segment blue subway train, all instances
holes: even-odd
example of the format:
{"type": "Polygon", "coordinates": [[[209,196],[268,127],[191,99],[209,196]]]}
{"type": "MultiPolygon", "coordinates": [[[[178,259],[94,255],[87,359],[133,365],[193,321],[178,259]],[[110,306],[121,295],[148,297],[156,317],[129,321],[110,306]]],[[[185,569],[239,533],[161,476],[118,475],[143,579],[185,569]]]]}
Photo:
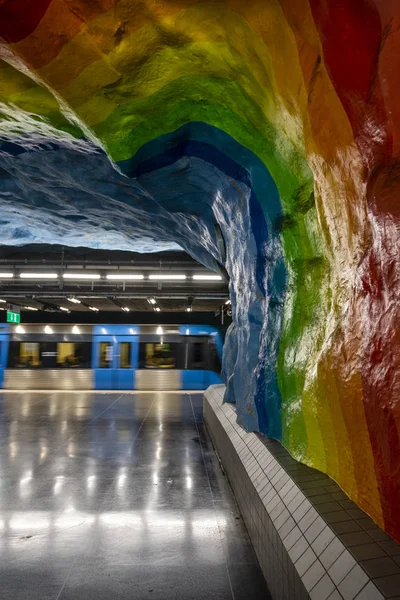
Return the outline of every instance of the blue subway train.
{"type": "Polygon", "coordinates": [[[222,340],[220,332],[211,326],[185,325],[105,325],[57,324],[28,324],[12,325],[0,324],[0,387],[4,389],[83,390],[202,390],[215,383],[221,383],[220,376],[222,352],[222,340]]]}

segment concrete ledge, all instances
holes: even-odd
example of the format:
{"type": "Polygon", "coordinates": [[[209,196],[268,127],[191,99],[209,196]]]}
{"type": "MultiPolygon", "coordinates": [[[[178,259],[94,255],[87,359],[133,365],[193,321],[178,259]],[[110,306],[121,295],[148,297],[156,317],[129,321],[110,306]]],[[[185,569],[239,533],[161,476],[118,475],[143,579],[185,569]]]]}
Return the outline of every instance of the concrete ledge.
{"type": "Polygon", "coordinates": [[[328,476],[296,462],[278,442],[267,440],[256,434],[247,432],[237,424],[234,404],[223,404],[224,385],[213,385],[205,393],[203,402],[205,423],[235,494],[261,567],[274,600],[382,600],[386,598],[400,598],[400,546],[376,526],[371,519],[354,504],[328,476]]]}

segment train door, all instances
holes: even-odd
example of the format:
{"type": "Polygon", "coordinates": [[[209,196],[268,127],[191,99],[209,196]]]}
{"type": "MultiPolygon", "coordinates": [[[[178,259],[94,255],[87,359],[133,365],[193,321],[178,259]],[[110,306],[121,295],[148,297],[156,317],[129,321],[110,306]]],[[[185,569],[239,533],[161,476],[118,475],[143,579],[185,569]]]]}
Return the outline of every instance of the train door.
{"type": "Polygon", "coordinates": [[[220,334],[217,329],[209,326],[187,325],[180,325],[180,333],[182,337],[182,350],[184,355],[182,361],[182,389],[205,389],[210,385],[221,382],[220,374],[222,353],[222,340],[220,334]]]}
{"type": "Polygon", "coordinates": [[[3,388],[4,380],[4,372],[7,366],[8,347],[9,341],[9,336],[5,334],[0,334],[0,388],[3,388]]]}
{"type": "Polygon", "coordinates": [[[135,377],[135,373],[138,363],[138,340],[139,328],[133,325],[95,325],[93,329],[93,351],[92,366],[94,373],[94,385],[95,389],[107,390],[127,390],[134,389],[135,377]]]}
{"type": "Polygon", "coordinates": [[[204,390],[209,386],[207,367],[206,346],[205,339],[194,336],[185,336],[183,339],[183,347],[184,355],[183,368],[181,372],[181,377],[182,389],[199,390],[204,390]]]}
{"type": "Polygon", "coordinates": [[[129,336],[117,336],[116,359],[116,389],[121,390],[130,390],[134,389],[135,379],[135,373],[138,363],[138,336],[131,335],[129,336]]]}
{"type": "Polygon", "coordinates": [[[115,336],[109,335],[105,335],[103,336],[96,336],[94,339],[92,359],[92,368],[94,372],[94,385],[95,389],[104,390],[108,390],[117,389],[117,377],[116,373],[117,355],[117,341],[115,336]]]}

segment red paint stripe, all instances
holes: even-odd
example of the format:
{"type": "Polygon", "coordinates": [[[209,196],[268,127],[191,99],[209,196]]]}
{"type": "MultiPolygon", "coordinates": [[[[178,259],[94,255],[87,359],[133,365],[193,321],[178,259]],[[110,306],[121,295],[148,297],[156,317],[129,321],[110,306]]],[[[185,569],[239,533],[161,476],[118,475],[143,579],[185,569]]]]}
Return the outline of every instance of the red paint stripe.
{"type": "Polygon", "coordinates": [[[357,313],[363,320],[365,335],[362,341],[362,370],[364,410],[368,427],[385,526],[387,532],[400,541],[400,525],[398,514],[400,503],[400,444],[398,424],[400,417],[393,402],[399,395],[398,365],[400,356],[398,296],[400,292],[398,279],[395,275],[396,259],[392,252],[396,245],[396,234],[392,228],[385,227],[384,214],[399,214],[398,191],[400,187],[400,166],[392,157],[392,126],[388,119],[378,72],[379,59],[384,45],[386,20],[382,22],[373,2],[368,0],[309,0],[322,43],[325,64],[336,91],[349,118],[365,166],[368,183],[368,205],[377,216],[381,231],[380,246],[372,249],[364,261],[360,275],[364,291],[358,299],[357,313]]]}
{"type": "Polygon", "coordinates": [[[34,31],[40,22],[52,0],[4,0],[1,4],[0,0],[0,35],[7,43],[16,43],[24,39],[34,31]]]}
{"type": "Polygon", "coordinates": [[[360,307],[360,313],[364,314],[364,330],[366,334],[363,341],[363,380],[364,408],[370,436],[381,500],[382,510],[386,531],[400,542],[400,522],[399,518],[400,494],[400,444],[398,424],[396,420],[400,422],[400,415],[396,403],[400,395],[400,380],[398,367],[400,358],[400,310],[398,306],[400,280],[393,271],[396,265],[396,256],[392,256],[396,241],[390,235],[385,235],[378,253],[376,249],[372,250],[364,266],[364,275],[362,279],[365,297],[364,301],[360,307]]]}
{"type": "Polygon", "coordinates": [[[315,22],[320,34],[323,47],[325,63],[337,93],[349,117],[357,143],[369,172],[381,161],[391,156],[392,144],[380,83],[377,74],[378,62],[383,36],[383,29],[378,11],[371,0],[309,0],[315,22]]]}

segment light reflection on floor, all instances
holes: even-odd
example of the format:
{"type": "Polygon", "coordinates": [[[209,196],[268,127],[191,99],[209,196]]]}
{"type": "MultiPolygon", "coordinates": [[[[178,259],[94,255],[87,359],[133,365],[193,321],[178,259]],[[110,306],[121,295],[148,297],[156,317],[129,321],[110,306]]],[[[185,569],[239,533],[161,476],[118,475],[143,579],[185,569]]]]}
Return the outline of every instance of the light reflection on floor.
{"type": "Polygon", "coordinates": [[[127,394],[3,392],[0,396],[0,598],[18,600],[162,599],[248,599],[268,598],[268,594],[236,505],[203,426],[201,395],[180,393],[127,394]]]}

